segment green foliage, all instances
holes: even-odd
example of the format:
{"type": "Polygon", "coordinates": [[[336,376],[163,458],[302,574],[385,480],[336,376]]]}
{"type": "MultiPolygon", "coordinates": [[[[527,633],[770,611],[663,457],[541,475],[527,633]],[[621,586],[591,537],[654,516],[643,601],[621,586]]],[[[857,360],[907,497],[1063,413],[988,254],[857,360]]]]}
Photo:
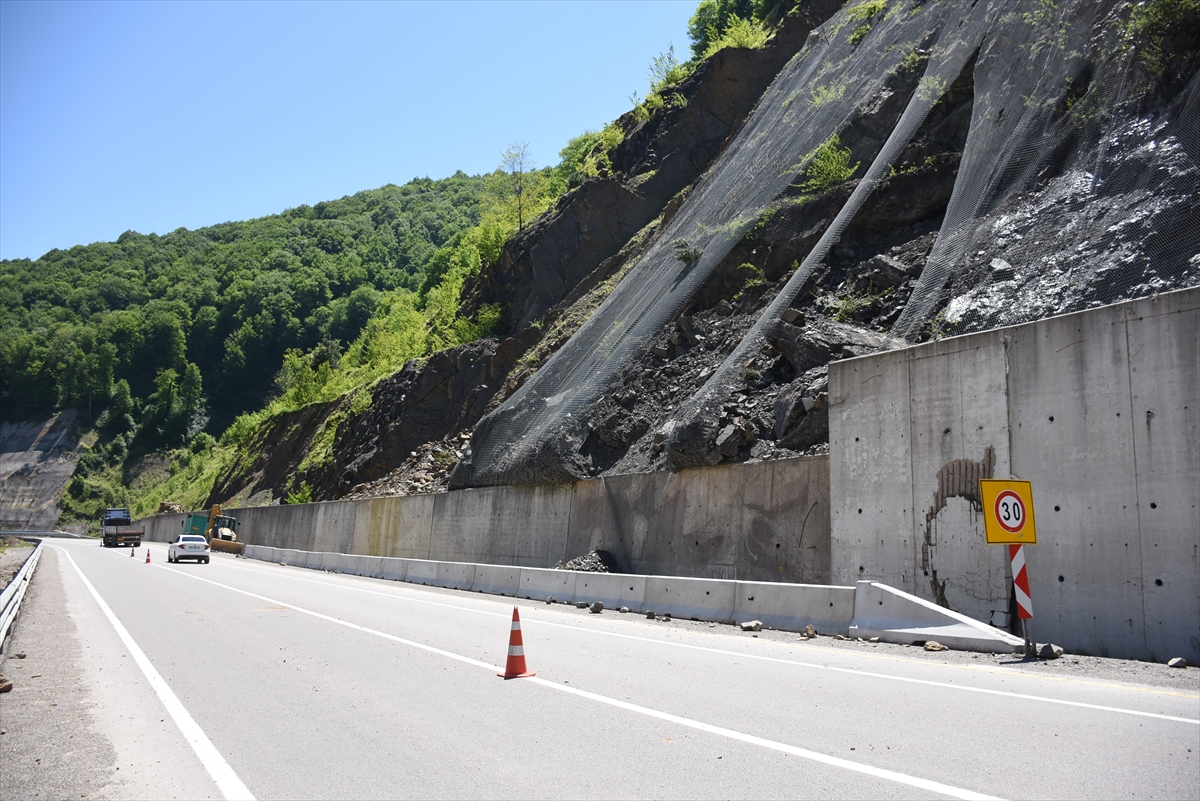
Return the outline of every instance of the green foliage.
{"type": "Polygon", "coordinates": [[[686,77],[678,60],[675,55],[673,44],[666,51],[653,58],[648,69],[651,91],[655,92],[686,77]]]}
{"type": "Polygon", "coordinates": [[[942,309],[930,321],[928,325],[929,338],[933,340],[940,340],[949,336],[953,336],[958,323],[946,320],[946,310],[942,309]]]}
{"type": "Polygon", "coordinates": [[[935,76],[927,76],[922,77],[918,84],[917,95],[922,101],[929,102],[933,102],[939,100],[948,88],[948,84],[946,80],[935,76]]]}
{"type": "Polygon", "coordinates": [[[247,448],[259,430],[263,417],[262,413],[246,413],[238,416],[222,435],[220,441],[222,445],[232,445],[242,448],[247,448]]]}
{"type": "Polygon", "coordinates": [[[193,438],[189,446],[190,453],[199,454],[211,451],[217,444],[216,440],[212,435],[205,432],[199,432],[193,438]]]}
{"type": "Polygon", "coordinates": [[[677,259],[689,266],[695,264],[700,258],[702,254],[702,249],[693,245],[683,238],[679,238],[671,241],[671,246],[677,259]]]}
{"type": "Polygon", "coordinates": [[[847,87],[847,81],[843,79],[841,80],[832,82],[827,85],[814,85],[810,91],[810,102],[813,107],[821,107],[827,103],[840,101],[844,97],[847,87]]]}
{"type": "Polygon", "coordinates": [[[857,44],[870,32],[873,22],[877,15],[886,11],[888,4],[887,0],[866,0],[846,9],[846,20],[853,23],[857,23],[849,38],[850,44],[857,44]]]}
{"type": "Polygon", "coordinates": [[[588,178],[598,176],[601,170],[611,170],[612,164],[608,152],[624,139],[624,133],[620,127],[613,122],[600,131],[586,131],[581,135],[570,140],[560,152],[561,163],[554,169],[554,182],[560,192],[579,185],[588,178]]]}
{"type": "Polygon", "coordinates": [[[862,162],[849,163],[852,155],[850,148],[842,148],[838,135],[834,134],[808,155],[805,160],[807,164],[797,184],[804,192],[815,194],[823,194],[852,178],[862,162]]]}
{"type": "Polygon", "coordinates": [[[910,46],[900,64],[901,69],[907,72],[914,73],[920,69],[922,65],[928,58],[928,53],[920,51],[915,44],[910,46]]]}
{"type": "Polygon", "coordinates": [[[834,311],[833,319],[839,322],[846,323],[854,322],[856,318],[861,312],[870,307],[879,300],[893,292],[892,287],[877,293],[871,293],[870,291],[856,292],[852,290],[837,301],[834,311]]]}
{"type": "Polygon", "coordinates": [[[728,25],[723,32],[715,36],[710,32],[709,43],[704,53],[704,58],[708,58],[723,49],[730,47],[734,48],[759,49],[765,46],[770,36],[765,27],[760,23],[754,20],[737,17],[731,17],[728,25]]]}
{"type": "MultiPolygon", "coordinates": [[[[382,292],[421,289],[432,259],[454,236],[481,223],[485,178],[459,174],[440,181],[421,179],[267,217],[190,231],[182,228],[162,236],[126,232],[116,241],[52,251],[39,258],[0,261],[0,412],[6,420],[46,415],[61,407],[108,404],[117,382],[124,381],[132,399],[144,403],[157,391],[154,377],[173,369],[182,395],[190,364],[194,364],[208,402],[189,397],[187,405],[204,408],[218,428],[228,425],[238,414],[261,404],[288,349],[309,350],[328,337],[346,346],[360,334],[382,292]]],[[[113,421],[137,416],[132,409],[108,416],[113,421]]],[[[486,243],[491,253],[498,251],[494,235],[486,243]]]]}
{"type": "Polygon", "coordinates": [[[1195,57],[1200,49],[1197,45],[1200,34],[1200,0],[1148,0],[1133,5],[1122,31],[1125,46],[1134,50],[1140,63],[1154,76],[1166,75],[1181,62],[1195,57]]]}
{"type": "Polygon", "coordinates": [[[743,277],[743,287],[735,294],[735,299],[739,299],[746,290],[767,282],[763,269],[751,263],[742,263],[736,270],[737,274],[743,277]]]}
{"type": "Polygon", "coordinates": [[[313,502],[313,494],[311,486],[306,483],[302,483],[299,488],[287,494],[284,500],[285,504],[304,504],[313,502]]]}
{"type": "Polygon", "coordinates": [[[711,46],[722,37],[736,20],[749,21],[755,19],[756,3],[752,0],[701,0],[688,23],[688,31],[693,55],[698,61],[710,55],[711,46]]]}

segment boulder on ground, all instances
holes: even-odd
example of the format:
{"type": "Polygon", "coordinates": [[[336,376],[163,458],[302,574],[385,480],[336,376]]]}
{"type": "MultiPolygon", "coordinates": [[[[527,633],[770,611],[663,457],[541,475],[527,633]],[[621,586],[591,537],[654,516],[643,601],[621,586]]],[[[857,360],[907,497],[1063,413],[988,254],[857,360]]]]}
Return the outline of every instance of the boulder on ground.
{"type": "Polygon", "coordinates": [[[1062,647],[1052,643],[1047,643],[1042,645],[1038,653],[1038,658],[1050,660],[1056,659],[1062,656],[1065,650],[1062,647]]]}

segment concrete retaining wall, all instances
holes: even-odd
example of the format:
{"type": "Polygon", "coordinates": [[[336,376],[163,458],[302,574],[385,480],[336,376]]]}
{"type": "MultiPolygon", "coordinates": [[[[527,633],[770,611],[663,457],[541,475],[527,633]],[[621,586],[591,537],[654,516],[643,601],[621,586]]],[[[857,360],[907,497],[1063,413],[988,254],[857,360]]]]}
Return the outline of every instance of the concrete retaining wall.
{"type": "MultiPolygon", "coordinates": [[[[241,521],[240,539],[250,544],[304,550],[451,562],[547,568],[598,548],[611,552],[624,572],[713,578],[808,583],[829,582],[829,536],[828,459],[820,455],[758,464],[722,466],[669,473],[628,475],[584,481],[573,485],[472,489],[439,494],[224,510],[241,521]]],[[[166,541],[180,533],[184,515],[157,515],[144,521],[149,540],[166,541]]]]}
{"type": "Polygon", "coordinates": [[[1032,481],[1039,544],[1025,548],[1034,609],[1033,634],[1040,641],[1055,641],[1073,652],[1156,660],[1179,656],[1200,662],[1200,322],[1200,290],[1191,289],[1043,321],[835,363],[830,369],[832,579],[843,584],[870,578],[936,602],[940,591],[951,608],[977,619],[1005,624],[1010,605],[1006,548],[984,545],[983,521],[973,487],[984,474],[1032,481]]]}

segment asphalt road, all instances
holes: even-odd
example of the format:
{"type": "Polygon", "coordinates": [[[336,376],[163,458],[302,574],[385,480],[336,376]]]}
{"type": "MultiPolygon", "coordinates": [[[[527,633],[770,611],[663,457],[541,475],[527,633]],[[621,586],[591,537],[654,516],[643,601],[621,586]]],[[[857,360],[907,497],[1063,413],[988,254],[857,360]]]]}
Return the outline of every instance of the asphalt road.
{"type": "Polygon", "coordinates": [[[662,623],[607,611],[598,616],[566,606],[519,602],[531,679],[501,680],[513,600],[285,567],[215,554],[211,565],[167,565],[164,546],[151,544],[152,562],[82,541],[52,543],[40,566],[9,653],[25,647],[28,658],[3,662],[18,687],[0,700],[0,787],[5,797],[350,798],[837,797],[1200,798],[1200,696],[1192,689],[1064,675],[1040,675],[983,660],[908,658],[902,649],[847,648],[777,636],[754,638],[725,626],[662,623]]]}

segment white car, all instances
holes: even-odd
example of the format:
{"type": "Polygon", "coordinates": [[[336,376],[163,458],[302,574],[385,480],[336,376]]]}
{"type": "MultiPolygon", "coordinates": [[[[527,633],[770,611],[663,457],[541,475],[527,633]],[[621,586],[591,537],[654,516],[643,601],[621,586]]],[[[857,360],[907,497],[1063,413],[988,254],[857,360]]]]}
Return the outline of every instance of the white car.
{"type": "Polygon", "coordinates": [[[193,559],[199,562],[208,563],[210,559],[210,547],[204,536],[181,534],[177,539],[169,544],[167,561],[177,563],[182,560],[193,559]]]}

